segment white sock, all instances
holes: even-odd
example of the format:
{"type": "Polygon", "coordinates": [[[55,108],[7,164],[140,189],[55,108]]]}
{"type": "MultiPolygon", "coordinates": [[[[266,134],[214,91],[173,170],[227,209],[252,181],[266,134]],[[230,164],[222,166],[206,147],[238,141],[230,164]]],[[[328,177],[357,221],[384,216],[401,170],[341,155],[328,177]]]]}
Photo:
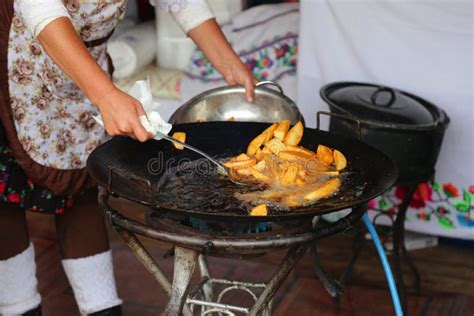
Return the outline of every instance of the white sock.
{"type": "Polygon", "coordinates": [[[62,264],[69,281],[72,288],[81,314],[84,315],[99,311],[115,306],[119,305],[123,302],[118,297],[113,272],[113,268],[111,250],[84,258],[62,260],[62,264]]]}
{"type": "Polygon", "coordinates": [[[34,251],[34,246],[30,243],[27,249],[20,253],[8,259],[0,261],[0,315],[19,315],[24,313],[39,306],[41,302],[41,297],[37,290],[36,265],[34,251]]]}

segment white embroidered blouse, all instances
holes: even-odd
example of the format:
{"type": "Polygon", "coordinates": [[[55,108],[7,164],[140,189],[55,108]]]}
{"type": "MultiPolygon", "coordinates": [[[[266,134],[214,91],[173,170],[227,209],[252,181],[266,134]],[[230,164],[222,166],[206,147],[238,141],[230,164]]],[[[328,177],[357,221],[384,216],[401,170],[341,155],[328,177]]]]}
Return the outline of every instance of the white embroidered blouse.
{"type": "MultiPolygon", "coordinates": [[[[151,5],[158,5],[163,10],[169,12],[177,23],[186,34],[191,30],[205,21],[214,17],[213,13],[205,0],[150,0],[151,5]]],[[[52,21],[60,17],[70,17],[62,1],[63,0],[18,0],[19,8],[27,26],[36,37],[52,21]]]]}

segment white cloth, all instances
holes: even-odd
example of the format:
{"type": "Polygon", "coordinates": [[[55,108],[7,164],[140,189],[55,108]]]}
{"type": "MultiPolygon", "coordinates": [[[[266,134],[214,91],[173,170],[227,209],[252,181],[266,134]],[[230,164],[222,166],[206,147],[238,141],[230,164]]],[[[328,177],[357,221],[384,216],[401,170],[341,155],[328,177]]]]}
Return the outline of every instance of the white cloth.
{"type": "MultiPolygon", "coordinates": [[[[189,31],[205,21],[214,17],[214,15],[205,0],[150,0],[152,4],[159,4],[160,8],[169,12],[186,34],[189,31]]],[[[70,17],[62,1],[60,0],[17,0],[19,4],[21,13],[24,18],[26,24],[36,37],[45,28],[47,24],[60,17],[70,17]]]]}
{"type": "MultiPolygon", "coordinates": [[[[128,93],[133,97],[139,101],[142,105],[146,114],[139,117],[141,123],[147,132],[151,134],[155,135],[158,131],[162,133],[167,134],[171,131],[172,125],[168,123],[163,119],[158,111],[161,106],[158,102],[154,101],[149,81],[147,80],[141,80],[136,82],[132,87],[128,93]]],[[[104,126],[103,121],[100,117],[95,116],[94,118],[100,125],[104,126]]],[[[157,135],[154,137],[157,141],[163,138],[157,135]]]]}
{"type": "Polygon", "coordinates": [[[187,34],[191,30],[199,25],[209,19],[214,18],[214,14],[205,0],[150,0],[150,4],[154,5],[158,4],[161,9],[168,12],[173,18],[183,31],[187,34]]]}
{"type": "Polygon", "coordinates": [[[70,18],[69,14],[61,0],[17,0],[19,7],[25,22],[27,26],[32,32],[36,37],[45,28],[47,24],[60,17],[66,17],[70,18]]]}
{"type": "MultiPolygon", "coordinates": [[[[436,168],[436,180],[443,184],[451,183],[459,188],[460,196],[454,200],[462,201],[462,189],[473,190],[474,178],[474,146],[472,138],[474,134],[474,109],[473,54],[474,50],[473,5],[471,0],[440,1],[434,0],[399,1],[373,0],[349,1],[345,0],[301,0],[301,26],[298,68],[298,103],[309,126],[314,126],[316,111],[328,109],[319,96],[319,88],[326,83],[337,81],[358,81],[378,83],[408,91],[428,100],[445,110],[451,119],[436,168]]],[[[432,234],[474,239],[474,229],[467,227],[456,219],[457,208],[448,209],[455,228],[443,227],[436,209],[440,204],[421,210],[409,210],[406,228],[432,234]],[[432,214],[430,224],[424,215],[420,220],[416,213],[428,210],[432,214]]],[[[472,214],[469,226],[473,224],[474,214],[472,214]]],[[[458,213],[462,222],[463,214],[458,213]]]]}
{"type": "Polygon", "coordinates": [[[62,260],[62,265],[72,288],[81,314],[86,315],[122,304],[122,300],[118,298],[114,277],[111,250],[84,258],[62,260]]]}
{"type": "Polygon", "coordinates": [[[114,70],[113,74],[114,78],[124,78],[133,74],[138,70],[151,63],[156,57],[157,43],[156,28],[154,20],[131,27],[117,37],[107,43],[107,51],[111,58],[114,66],[114,70]]]}
{"type": "Polygon", "coordinates": [[[37,289],[36,266],[35,261],[34,246],[30,243],[27,249],[13,257],[6,260],[0,261],[0,315],[9,316],[22,314],[40,305],[41,299],[37,289]]]}

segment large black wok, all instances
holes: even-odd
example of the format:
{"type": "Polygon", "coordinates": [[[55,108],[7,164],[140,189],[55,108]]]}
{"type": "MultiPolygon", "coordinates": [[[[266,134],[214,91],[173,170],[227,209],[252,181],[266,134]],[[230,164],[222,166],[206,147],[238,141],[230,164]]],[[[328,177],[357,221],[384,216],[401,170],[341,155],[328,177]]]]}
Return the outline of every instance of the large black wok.
{"type": "MultiPolygon", "coordinates": [[[[203,184],[200,188],[186,183],[187,176],[181,186],[170,189],[169,180],[182,173],[176,171],[177,166],[185,165],[195,167],[192,162],[202,158],[189,150],[176,150],[170,142],[154,140],[142,143],[124,137],[117,137],[99,146],[89,157],[87,166],[91,174],[99,184],[113,194],[148,205],[159,211],[187,215],[198,218],[246,222],[255,221],[277,221],[323,214],[351,207],[367,201],[379,195],[392,186],[397,178],[397,169],[391,159],[381,152],[359,141],[306,127],[302,145],[314,150],[319,143],[337,149],[346,154],[349,164],[343,175],[342,185],[337,193],[330,197],[318,201],[310,206],[293,208],[289,210],[277,209],[270,209],[267,217],[252,217],[247,215],[249,206],[243,205],[235,199],[232,193],[250,188],[236,186],[224,177],[207,171],[209,164],[200,164],[200,176],[188,178],[203,184]]],[[[209,122],[180,124],[174,126],[173,131],[186,131],[188,143],[216,157],[230,157],[245,151],[249,142],[270,124],[265,123],[237,122],[209,122]]]]}

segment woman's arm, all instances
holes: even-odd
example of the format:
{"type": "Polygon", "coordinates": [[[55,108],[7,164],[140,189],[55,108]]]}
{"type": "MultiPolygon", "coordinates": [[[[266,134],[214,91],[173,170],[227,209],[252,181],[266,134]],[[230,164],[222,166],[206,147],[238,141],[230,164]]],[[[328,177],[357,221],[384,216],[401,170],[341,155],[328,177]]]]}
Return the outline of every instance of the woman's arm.
{"type": "Polygon", "coordinates": [[[248,100],[252,102],[254,97],[254,84],[256,80],[251,73],[240,60],[239,56],[235,53],[216,22],[212,11],[205,0],[188,0],[184,3],[180,0],[151,0],[150,3],[160,6],[161,9],[169,12],[180,27],[201,49],[210,61],[223,76],[229,84],[241,84],[245,86],[248,100]]]}
{"type": "Polygon", "coordinates": [[[229,84],[241,84],[245,86],[248,100],[252,103],[254,96],[254,85],[256,80],[251,73],[241,61],[239,57],[234,51],[225,37],[215,19],[209,19],[188,32],[188,36],[199,46],[209,60],[223,76],[229,84]]]}
{"type": "Polygon", "coordinates": [[[152,137],[145,130],[137,118],[145,113],[139,101],[124,93],[115,87],[109,78],[93,58],[76,32],[69,18],[62,17],[56,19],[48,24],[39,34],[38,39],[47,53],[58,66],[74,81],[90,100],[94,104],[98,107],[101,113],[107,133],[111,135],[128,135],[141,141],[145,141],[152,137]]]}

